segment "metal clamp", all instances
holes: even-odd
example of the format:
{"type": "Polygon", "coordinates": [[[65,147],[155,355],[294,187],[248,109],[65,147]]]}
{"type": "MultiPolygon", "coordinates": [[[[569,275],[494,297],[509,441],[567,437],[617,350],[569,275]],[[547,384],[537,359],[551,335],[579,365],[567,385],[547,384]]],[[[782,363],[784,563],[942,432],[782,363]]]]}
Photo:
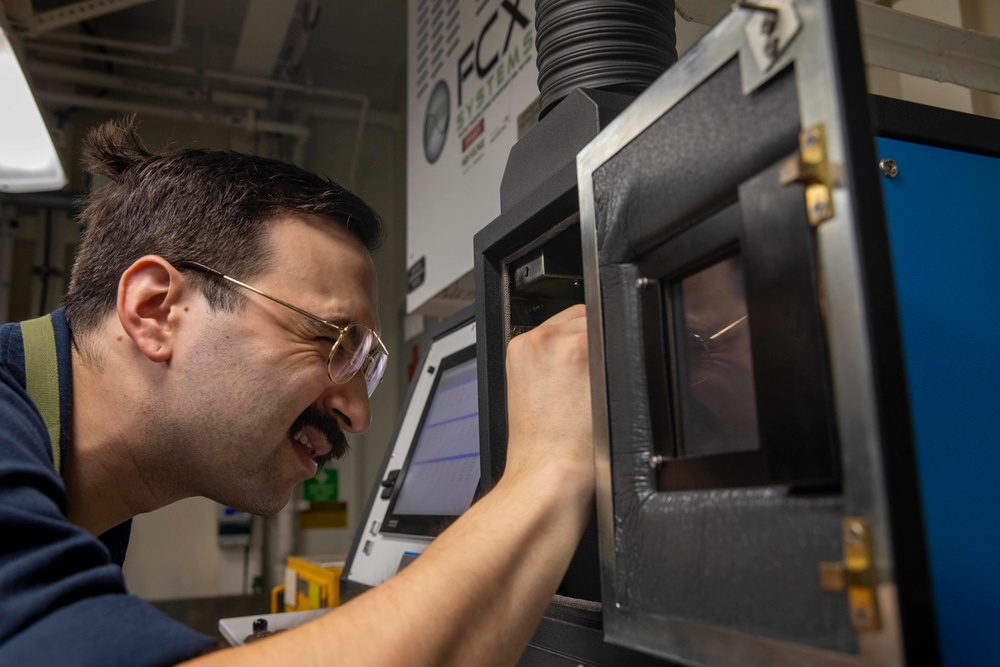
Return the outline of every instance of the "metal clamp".
{"type": "Polygon", "coordinates": [[[825,127],[821,124],[817,124],[801,131],[799,137],[799,151],[787,159],[782,164],[779,171],[779,181],[783,186],[797,181],[806,185],[805,198],[809,223],[814,227],[835,216],[831,186],[832,176],[832,169],[829,163],[826,146],[825,127]]]}
{"type": "Polygon", "coordinates": [[[794,0],[739,0],[733,8],[750,10],[756,13],[747,20],[745,29],[750,49],[759,69],[764,72],[771,68],[793,40],[802,27],[802,22],[794,6],[794,0]]]}
{"type": "Polygon", "coordinates": [[[834,592],[843,592],[847,594],[851,622],[855,631],[874,631],[880,629],[880,624],[876,594],[876,574],[873,566],[870,523],[867,518],[857,517],[848,517],[842,520],[842,537],[844,557],[843,562],[823,562],[819,564],[820,586],[823,590],[834,592]]]}

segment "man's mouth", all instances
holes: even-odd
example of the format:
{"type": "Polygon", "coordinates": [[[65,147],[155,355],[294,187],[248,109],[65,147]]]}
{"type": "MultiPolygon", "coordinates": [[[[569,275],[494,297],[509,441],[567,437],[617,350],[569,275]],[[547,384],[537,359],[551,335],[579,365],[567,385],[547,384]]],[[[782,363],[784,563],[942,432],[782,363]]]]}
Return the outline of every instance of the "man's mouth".
{"type": "Polygon", "coordinates": [[[323,451],[319,450],[304,429],[298,433],[293,439],[305,446],[311,457],[323,456],[332,451],[332,447],[323,438],[322,443],[317,443],[323,451]]]}
{"type": "Polygon", "coordinates": [[[320,469],[331,459],[341,459],[346,456],[349,450],[349,446],[343,433],[335,419],[321,412],[314,407],[310,407],[297,419],[289,431],[291,439],[303,445],[320,469]]]}

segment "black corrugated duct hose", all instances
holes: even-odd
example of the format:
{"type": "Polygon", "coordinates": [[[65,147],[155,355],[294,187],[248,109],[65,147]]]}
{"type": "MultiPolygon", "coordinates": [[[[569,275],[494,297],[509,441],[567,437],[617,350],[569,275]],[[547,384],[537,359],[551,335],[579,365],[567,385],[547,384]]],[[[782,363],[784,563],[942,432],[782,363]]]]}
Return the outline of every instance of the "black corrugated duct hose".
{"type": "Polygon", "coordinates": [[[540,113],[542,117],[575,88],[592,88],[637,95],[677,60],[674,7],[674,0],[536,0],[536,38],[540,113]]]}

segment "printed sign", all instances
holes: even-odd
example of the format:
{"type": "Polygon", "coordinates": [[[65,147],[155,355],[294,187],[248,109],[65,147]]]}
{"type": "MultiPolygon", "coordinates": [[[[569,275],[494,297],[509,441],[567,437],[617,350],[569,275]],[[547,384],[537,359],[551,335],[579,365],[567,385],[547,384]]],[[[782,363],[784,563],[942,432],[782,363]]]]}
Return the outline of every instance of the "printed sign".
{"type": "Polygon", "coordinates": [[[408,143],[407,264],[411,269],[407,310],[411,313],[473,268],[473,235],[500,213],[499,189],[510,148],[518,140],[518,125],[538,98],[533,0],[408,0],[408,143]],[[414,280],[414,268],[420,260],[425,263],[416,272],[422,279],[414,280]]]}
{"type": "Polygon", "coordinates": [[[408,293],[412,292],[420,287],[424,283],[426,258],[422,255],[418,260],[411,265],[408,270],[407,281],[408,293]]]}

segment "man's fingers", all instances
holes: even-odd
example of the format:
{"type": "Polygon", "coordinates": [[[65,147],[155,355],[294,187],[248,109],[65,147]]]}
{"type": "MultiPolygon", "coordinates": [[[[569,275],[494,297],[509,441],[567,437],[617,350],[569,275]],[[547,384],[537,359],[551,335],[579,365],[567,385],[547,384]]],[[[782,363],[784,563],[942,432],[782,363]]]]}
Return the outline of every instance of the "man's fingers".
{"type": "Polygon", "coordinates": [[[586,312],[585,305],[581,304],[577,304],[566,309],[554,315],[542,324],[559,324],[565,322],[569,322],[573,320],[581,320],[585,325],[586,312]]]}
{"type": "Polygon", "coordinates": [[[546,346],[554,344],[556,339],[562,339],[566,336],[578,335],[587,333],[586,311],[584,304],[577,304],[554,315],[534,329],[514,338],[509,343],[515,347],[541,345],[546,346]]]}

